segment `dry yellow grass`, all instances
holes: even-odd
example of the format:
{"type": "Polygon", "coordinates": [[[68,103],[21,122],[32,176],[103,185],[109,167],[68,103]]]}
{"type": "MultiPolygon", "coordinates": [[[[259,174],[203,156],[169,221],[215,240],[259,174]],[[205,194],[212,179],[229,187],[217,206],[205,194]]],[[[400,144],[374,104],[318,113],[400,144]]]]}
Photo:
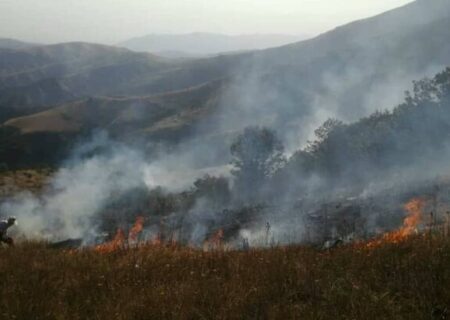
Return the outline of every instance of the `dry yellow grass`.
{"type": "Polygon", "coordinates": [[[0,172],[0,199],[13,196],[19,192],[24,191],[32,192],[37,193],[43,189],[49,181],[50,176],[53,174],[54,170],[50,169],[24,169],[22,170],[0,172]]]}
{"type": "Polygon", "coordinates": [[[0,263],[0,319],[447,319],[450,305],[450,241],[442,236],[412,238],[400,244],[387,244],[373,249],[344,247],[326,253],[302,246],[240,252],[205,252],[184,248],[148,247],[118,251],[110,254],[100,254],[91,250],[72,252],[49,249],[39,243],[24,243],[12,248],[2,248],[0,263]]]}

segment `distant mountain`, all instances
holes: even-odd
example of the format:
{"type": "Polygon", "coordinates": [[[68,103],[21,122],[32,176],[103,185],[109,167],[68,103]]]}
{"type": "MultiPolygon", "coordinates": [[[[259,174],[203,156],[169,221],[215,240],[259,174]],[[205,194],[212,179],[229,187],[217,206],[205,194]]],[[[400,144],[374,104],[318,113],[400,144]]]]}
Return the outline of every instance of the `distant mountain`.
{"type": "MultiPolygon", "coordinates": [[[[103,128],[111,131],[117,136],[149,137],[169,142],[182,140],[193,136],[226,135],[250,125],[265,125],[276,129],[287,144],[296,147],[307,139],[309,134],[329,116],[350,121],[369,114],[375,110],[393,106],[402,100],[404,90],[408,88],[413,80],[434,74],[450,64],[450,0],[419,0],[405,6],[368,19],[362,20],[334,29],[315,38],[276,48],[252,52],[221,55],[208,58],[172,60],[145,53],[139,53],[121,48],[81,43],[73,43],[16,50],[0,49],[0,92],[16,92],[13,96],[18,97],[22,89],[25,96],[34,97],[38,106],[39,96],[51,100],[48,95],[34,95],[36,86],[46,79],[53,79],[62,92],[58,93],[63,101],[59,106],[38,109],[43,112],[12,118],[4,124],[19,131],[14,134],[42,136],[78,134],[86,129],[103,128]],[[195,103],[187,103],[190,94],[196,97],[195,103]],[[206,104],[208,112],[192,112],[189,110],[202,110],[206,104]],[[164,110],[164,118],[152,117],[159,114],[164,110]],[[77,115],[78,110],[84,110],[81,117],[77,115]],[[63,99],[72,95],[68,103],[63,99]],[[151,107],[156,100],[158,108],[151,107]],[[193,129],[199,123],[201,129],[193,129]]],[[[42,90],[50,92],[56,87],[42,86],[42,90]]],[[[211,145],[210,152],[220,145],[211,145]]],[[[27,104],[34,105],[31,97],[27,104]]]]}
{"type": "Polygon", "coordinates": [[[173,56],[174,51],[178,57],[206,56],[224,53],[257,50],[276,47],[306,39],[306,35],[298,35],[300,36],[290,35],[275,34],[267,35],[237,35],[235,36],[209,33],[192,33],[188,34],[152,34],[127,40],[120,43],[117,45],[136,51],[142,51],[151,52],[156,54],[173,56]]]}
{"type": "Polygon", "coordinates": [[[20,49],[29,48],[34,46],[38,46],[39,44],[25,42],[13,39],[5,38],[0,38],[0,48],[5,49],[20,49]]]}
{"type": "Polygon", "coordinates": [[[80,77],[86,82],[90,80],[100,82],[107,79],[99,79],[95,77],[100,74],[117,70],[116,77],[121,73],[124,78],[127,71],[132,74],[139,73],[148,73],[166,66],[163,59],[147,53],[136,53],[122,48],[86,43],[63,43],[65,44],[48,45],[16,50],[6,49],[0,49],[0,87],[10,87],[27,85],[46,78],[69,79],[80,77]]]}

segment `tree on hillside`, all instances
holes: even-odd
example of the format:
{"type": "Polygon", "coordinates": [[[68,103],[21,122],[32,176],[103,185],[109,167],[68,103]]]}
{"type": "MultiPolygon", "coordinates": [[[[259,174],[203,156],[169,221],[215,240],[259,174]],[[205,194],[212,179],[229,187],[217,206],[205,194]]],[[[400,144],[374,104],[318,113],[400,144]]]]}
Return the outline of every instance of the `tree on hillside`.
{"type": "Polygon", "coordinates": [[[306,148],[306,151],[312,154],[320,152],[323,147],[324,143],[332,136],[334,132],[343,127],[342,121],[336,119],[330,118],[324,122],[321,126],[314,131],[316,139],[313,141],[308,141],[308,144],[306,148]]]}
{"type": "Polygon", "coordinates": [[[228,180],[224,177],[216,177],[208,175],[203,176],[205,177],[198,179],[194,182],[195,192],[196,198],[204,198],[208,200],[211,206],[215,209],[221,208],[229,203],[231,197],[230,194],[230,190],[228,180]]]}
{"type": "Polygon", "coordinates": [[[338,120],[330,119],[315,131],[316,137],[314,141],[308,143],[307,147],[294,153],[282,173],[290,185],[294,182],[299,183],[311,176],[325,179],[327,187],[364,185],[385,175],[389,178],[392,172],[399,174],[403,168],[409,169],[420,163],[426,163],[431,171],[440,166],[432,164],[446,158],[450,150],[450,67],[433,78],[415,81],[413,91],[406,94],[405,102],[396,107],[391,111],[378,111],[369,116],[350,124],[344,124],[338,120]]]}
{"type": "Polygon", "coordinates": [[[308,157],[303,156],[304,159],[308,159],[310,163],[304,165],[310,168],[314,168],[323,174],[328,175],[332,174],[338,170],[335,165],[336,164],[335,157],[347,144],[345,135],[343,135],[345,126],[340,120],[334,119],[328,119],[317,129],[315,131],[315,135],[316,139],[313,141],[308,141],[305,151],[308,157]],[[340,141],[340,144],[335,142],[340,141]]]}
{"type": "Polygon", "coordinates": [[[433,103],[448,103],[450,94],[450,68],[446,68],[444,71],[438,74],[432,79],[427,78],[417,81],[413,81],[413,92],[406,91],[406,97],[405,101],[407,106],[416,106],[428,104],[433,103]]]}
{"type": "Polygon", "coordinates": [[[269,178],[279,169],[285,164],[285,158],[283,154],[284,148],[281,142],[277,137],[274,131],[267,128],[255,127],[249,127],[233,141],[230,149],[232,157],[232,165],[235,167],[232,173],[235,177],[235,189],[240,197],[255,200],[255,197],[260,189],[269,178]]]}

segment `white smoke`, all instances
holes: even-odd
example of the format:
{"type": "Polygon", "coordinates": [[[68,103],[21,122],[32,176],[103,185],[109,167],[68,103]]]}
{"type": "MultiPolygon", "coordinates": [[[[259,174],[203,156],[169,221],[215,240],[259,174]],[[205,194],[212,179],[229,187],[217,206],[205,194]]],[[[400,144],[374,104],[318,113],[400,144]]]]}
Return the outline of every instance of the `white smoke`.
{"type": "Polygon", "coordinates": [[[47,190],[40,196],[24,193],[19,194],[2,205],[0,209],[3,215],[16,215],[20,223],[20,231],[27,237],[61,238],[68,237],[85,237],[94,230],[93,218],[115,194],[119,194],[143,184],[143,175],[146,165],[141,154],[135,151],[119,145],[114,146],[114,151],[110,151],[90,157],[86,154],[95,147],[103,146],[108,142],[104,136],[97,136],[93,141],[76,150],[74,155],[69,162],[58,171],[52,179],[47,190]]]}
{"type": "MultiPolygon", "coordinates": [[[[191,185],[194,180],[208,172],[212,172],[217,169],[194,171],[191,167],[176,166],[172,163],[159,160],[149,161],[140,151],[110,140],[104,132],[96,135],[91,140],[79,146],[51,179],[48,187],[38,196],[25,191],[0,204],[0,212],[2,216],[15,215],[20,223],[18,230],[27,238],[40,238],[51,240],[82,237],[86,239],[91,239],[96,236],[98,223],[96,216],[107,205],[117,197],[136,188],[146,187],[150,189],[162,186],[169,191],[176,191],[191,185]]],[[[168,159],[174,156],[166,155],[168,159]]]]}

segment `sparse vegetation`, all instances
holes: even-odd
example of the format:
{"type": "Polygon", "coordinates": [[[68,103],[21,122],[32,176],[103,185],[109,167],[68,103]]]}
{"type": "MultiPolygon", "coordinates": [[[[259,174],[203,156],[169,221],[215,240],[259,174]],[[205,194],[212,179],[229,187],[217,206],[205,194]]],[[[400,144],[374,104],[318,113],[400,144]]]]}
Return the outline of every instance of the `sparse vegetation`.
{"type": "Polygon", "coordinates": [[[40,243],[25,243],[16,247],[1,249],[0,270],[0,319],[7,319],[375,319],[449,319],[450,277],[450,242],[446,237],[425,235],[417,236],[397,244],[386,244],[370,249],[364,246],[347,246],[324,252],[310,247],[288,247],[263,250],[205,252],[187,248],[153,246],[117,251],[110,254],[100,254],[91,250],[73,251],[50,250],[40,243]]]}
{"type": "Polygon", "coordinates": [[[46,185],[49,181],[50,177],[55,170],[48,168],[44,168],[40,169],[28,169],[12,171],[8,171],[0,172],[0,200],[5,197],[10,197],[19,192],[24,191],[32,192],[37,193],[41,191],[46,185]]]}

